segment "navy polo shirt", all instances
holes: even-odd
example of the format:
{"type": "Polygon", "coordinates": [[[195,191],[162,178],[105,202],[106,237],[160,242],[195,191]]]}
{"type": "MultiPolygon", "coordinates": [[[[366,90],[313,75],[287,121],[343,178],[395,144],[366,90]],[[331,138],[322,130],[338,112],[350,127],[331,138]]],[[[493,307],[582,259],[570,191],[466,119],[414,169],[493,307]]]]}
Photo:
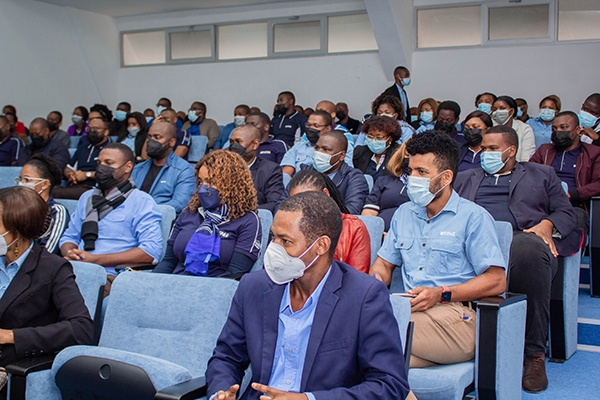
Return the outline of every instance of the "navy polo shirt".
{"type": "Polygon", "coordinates": [[[16,162],[22,149],[25,147],[24,143],[19,139],[15,137],[8,137],[4,142],[0,143],[0,166],[11,166],[13,162],[16,162]]]}
{"type": "Polygon", "coordinates": [[[410,201],[406,192],[406,188],[401,178],[390,175],[384,175],[375,181],[372,191],[367,197],[365,201],[364,209],[370,209],[379,212],[379,216],[384,220],[386,233],[390,228],[390,224],[393,216],[398,207],[402,204],[410,201]]]}
{"type": "MultiPolygon", "coordinates": [[[[191,144],[191,135],[185,130],[183,130],[179,128],[177,128],[176,133],[176,143],[173,149],[174,152],[179,146],[183,146],[189,148],[191,144]]],[[[187,161],[189,152],[183,157],[187,161]]]]}
{"type": "MultiPolygon", "coordinates": [[[[100,152],[107,144],[112,143],[112,139],[109,136],[107,141],[97,146],[92,145],[89,141],[87,135],[83,135],[78,144],[77,150],[70,160],[69,165],[75,170],[88,172],[89,171],[96,171],[97,161],[100,152]]],[[[80,183],[92,186],[96,184],[95,180],[90,178],[80,183]]]]}
{"type": "Polygon", "coordinates": [[[477,191],[475,199],[475,203],[486,209],[496,221],[503,221],[511,223],[513,230],[518,230],[517,222],[509,208],[509,197],[510,185],[513,173],[505,175],[493,175],[485,174],[485,175],[477,191]]]}
{"type": "Polygon", "coordinates": [[[270,136],[265,142],[261,142],[257,150],[256,156],[259,158],[274,162],[280,164],[285,154],[289,149],[286,143],[281,140],[277,140],[270,136]]]}
{"type": "Polygon", "coordinates": [[[576,165],[577,159],[581,151],[581,146],[577,146],[576,148],[570,151],[566,152],[562,150],[558,151],[552,163],[552,165],[559,179],[563,182],[567,183],[569,191],[577,189],[576,182],[576,165]]]}
{"type": "Polygon", "coordinates": [[[304,115],[297,112],[297,111],[289,116],[285,115],[280,115],[273,118],[271,122],[270,134],[276,139],[284,141],[291,148],[297,140],[301,137],[304,132],[307,119],[304,115]]]}

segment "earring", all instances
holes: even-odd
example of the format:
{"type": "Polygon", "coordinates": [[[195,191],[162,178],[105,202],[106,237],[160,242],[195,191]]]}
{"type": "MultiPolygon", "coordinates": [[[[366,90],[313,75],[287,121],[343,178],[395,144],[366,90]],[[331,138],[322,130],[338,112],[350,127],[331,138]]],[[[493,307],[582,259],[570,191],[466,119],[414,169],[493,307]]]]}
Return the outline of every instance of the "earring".
{"type": "Polygon", "coordinates": [[[20,252],[18,247],[18,243],[19,242],[15,243],[15,247],[14,248],[13,253],[16,259],[17,258],[18,258],[20,254],[20,252]]]}

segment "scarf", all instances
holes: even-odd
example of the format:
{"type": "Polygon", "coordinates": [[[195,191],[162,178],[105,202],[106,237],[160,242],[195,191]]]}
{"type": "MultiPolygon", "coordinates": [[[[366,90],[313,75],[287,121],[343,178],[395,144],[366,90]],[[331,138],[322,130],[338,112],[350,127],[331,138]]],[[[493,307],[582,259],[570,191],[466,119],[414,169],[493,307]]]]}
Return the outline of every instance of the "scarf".
{"type": "Polygon", "coordinates": [[[219,226],[229,220],[229,212],[227,203],[225,203],[213,210],[204,210],[201,206],[198,210],[199,214],[203,217],[203,221],[193,234],[185,248],[185,253],[186,257],[185,264],[185,271],[197,276],[207,276],[208,268],[209,263],[220,259],[220,249],[221,239],[219,233],[219,226]]]}
{"type": "Polygon", "coordinates": [[[86,207],[86,216],[81,228],[81,237],[84,242],[84,250],[90,251],[95,249],[95,242],[98,238],[98,221],[123,203],[135,188],[133,181],[129,179],[110,190],[106,198],[103,194],[103,191],[95,187],[92,194],[88,199],[86,207]]]}

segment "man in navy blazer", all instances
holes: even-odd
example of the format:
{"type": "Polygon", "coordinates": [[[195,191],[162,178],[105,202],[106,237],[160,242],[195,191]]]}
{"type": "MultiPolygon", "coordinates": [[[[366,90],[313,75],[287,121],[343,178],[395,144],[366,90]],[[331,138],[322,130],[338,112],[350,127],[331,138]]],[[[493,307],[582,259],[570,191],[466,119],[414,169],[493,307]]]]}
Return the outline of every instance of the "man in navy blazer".
{"type": "Polygon", "coordinates": [[[293,196],[282,203],[272,225],[273,240],[265,254],[265,270],[244,276],[234,297],[228,319],[221,333],[206,372],[209,399],[235,399],[247,367],[251,364],[253,384],[242,394],[241,399],[259,399],[263,393],[271,399],[404,399],[409,393],[398,326],[394,317],[385,285],[375,279],[333,259],[333,254],[341,232],[341,215],[334,201],[322,192],[311,191],[293,196]]]}
{"type": "Polygon", "coordinates": [[[530,392],[544,391],[548,384],[544,361],[549,319],[550,295],[552,281],[557,271],[557,257],[570,255],[578,251],[582,242],[582,231],[576,228],[576,215],[553,167],[532,163],[521,163],[514,160],[518,150],[518,138],[516,132],[510,127],[499,125],[486,130],[482,142],[481,168],[467,170],[458,174],[455,187],[459,195],[484,207],[497,220],[510,222],[513,226],[514,232],[511,248],[509,271],[509,291],[526,294],[528,303],[527,312],[523,388],[530,392]]]}

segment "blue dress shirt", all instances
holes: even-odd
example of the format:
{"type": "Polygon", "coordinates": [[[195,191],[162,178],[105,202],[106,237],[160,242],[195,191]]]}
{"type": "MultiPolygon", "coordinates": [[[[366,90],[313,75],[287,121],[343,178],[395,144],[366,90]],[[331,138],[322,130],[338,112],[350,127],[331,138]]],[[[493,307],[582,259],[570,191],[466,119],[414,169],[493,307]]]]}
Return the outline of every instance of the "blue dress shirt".
{"type": "Polygon", "coordinates": [[[409,104],[408,103],[405,90],[397,84],[395,84],[397,88],[400,95],[400,99],[404,107],[404,111],[405,111],[404,115],[409,115],[409,111],[407,105],[409,104]]]}
{"type": "MultiPolygon", "coordinates": [[[[295,168],[296,172],[300,171],[300,166],[304,164],[311,165],[313,164],[313,159],[314,147],[306,138],[304,134],[302,139],[298,142],[284,155],[280,165],[282,166],[291,166],[295,168]]],[[[351,167],[353,167],[353,147],[349,142],[344,161],[351,167]]]]}
{"type": "Polygon", "coordinates": [[[483,273],[492,265],[507,269],[499,244],[494,220],[485,209],[461,197],[453,190],[450,199],[444,207],[436,216],[428,218],[426,207],[420,207],[411,202],[401,204],[392,218],[390,229],[378,254],[384,260],[397,266],[401,267],[405,291],[421,286],[431,287],[450,286],[463,283],[483,273]]]}
{"type": "Polygon", "coordinates": [[[18,257],[17,259],[6,266],[6,260],[5,256],[0,256],[0,297],[1,299],[6,290],[20,269],[23,263],[29,254],[31,250],[33,245],[33,241],[31,241],[30,245],[25,252],[18,257]]]}
{"type": "Polygon", "coordinates": [[[546,125],[542,119],[538,117],[536,118],[530,118],[526,123],[531,126],[534,133],[535,142],[537,150],[542,144],[551,143],[552,123],[546,125]]]}

